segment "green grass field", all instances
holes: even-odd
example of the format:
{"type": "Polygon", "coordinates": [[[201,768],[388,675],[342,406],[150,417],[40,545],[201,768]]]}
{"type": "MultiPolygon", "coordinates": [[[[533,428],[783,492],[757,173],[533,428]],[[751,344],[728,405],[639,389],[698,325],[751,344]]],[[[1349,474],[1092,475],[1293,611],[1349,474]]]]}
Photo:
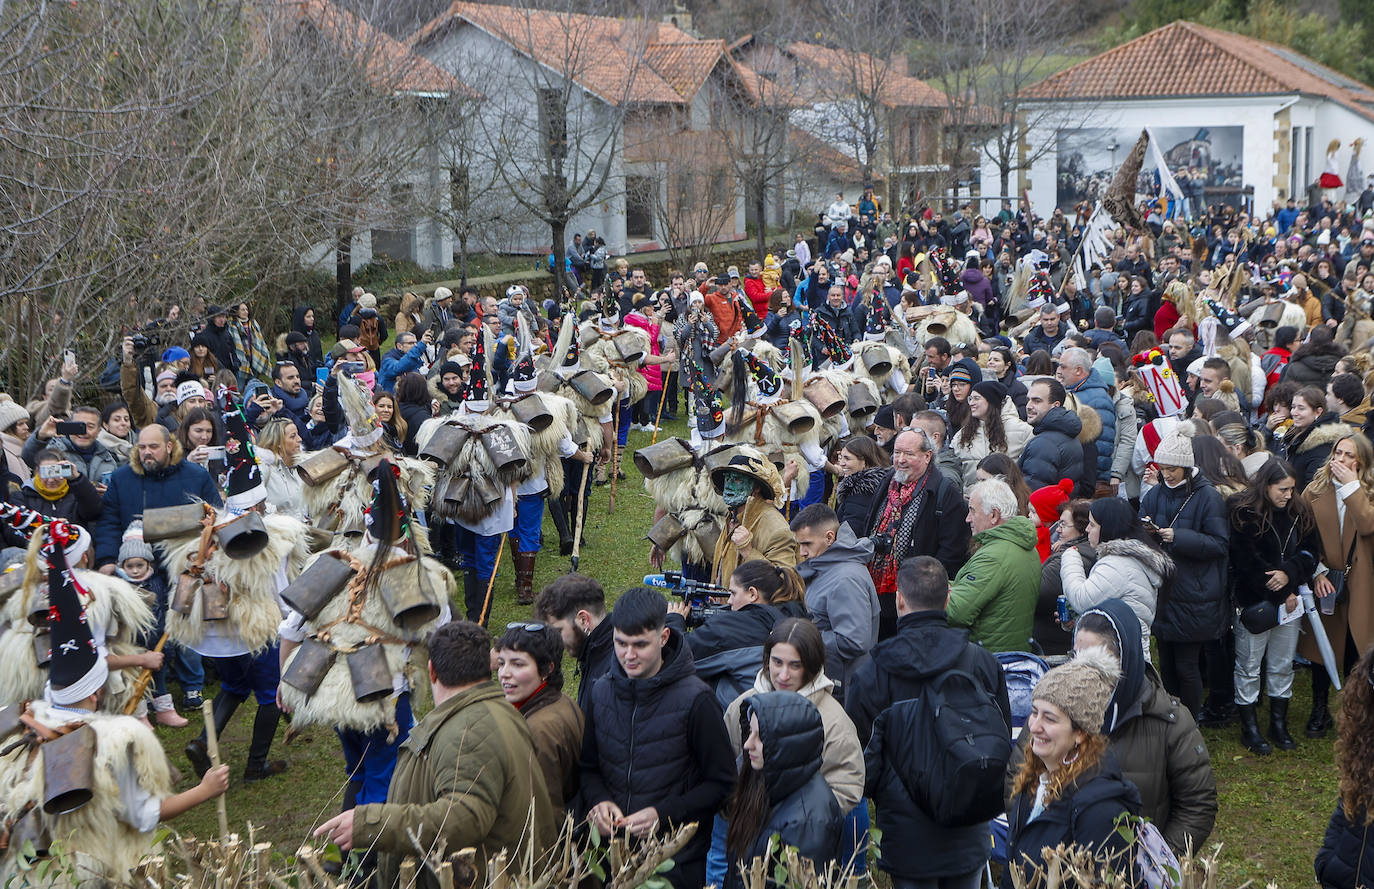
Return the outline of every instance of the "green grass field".
{"type": "MultiPolygon", "coordinates": [[[[1237,728],[1204,732],[1217,776],[1221,810],[1211,842],[1223,843],[1220,887],[1262,886],[1271,881],[1284,889],[1314,885],[1312,863],[1335,798],[1335,776],[1330,739],[1313,741],[1300,737],[1298,751],[1262,757],[1251,755],[1239,745],[1237,728]]],[[[287,774],[249,786],[240,781],[252,718],[251,706],[244,707],[225,732],[222,747],[235,775],[227,798],[231,828],[245,833],[247,821],[259,828],[259,838],[273,841],[281,852],[291,852],[308,838],[312,826],[337,812],[344,780],[343,763],[335,733],[322,725],[305,730],[289,747],[281,744],[282,730],[272,753],[291,762],[287,774]]],[[[631,460],[623,461],[628,478],[618,485],[615,514],[608,513],[609,486],[595,487],[588,501],[587,544],[581,555],[581,570],[601,580],[611,598],[635,584],[649,571],[648,544],[641,538],[651,522],[653,505],[631,460]]],[[[496,585],[491,626],[497,636],[508,621],[528,619],[529,611],[514,604],[513,575],[507,550],[496,585]]],[[[183,731],[159,730],[174,764],[185,773],[180,787],[190,786],[190,770],[181,748],[200,728],[199,714],[188,714],[194,722],[183,731]]],[[[216,832],[214,806],[201,806],[176,822],[177,829],[206,838],[216,832]]],[[[569,559],[543,554],[536,565],[536,590],[570,569],[569,559]]],[[[1306,723],[1309,695],[1307,674],[1298,673],[1291,716],[1296,731],[1306,723]]],[[[630,449],[648,444],[649,435],[631,431],[630,449]]],[[[665,425],[665,434],[686,434],[683,421],[665,425]]],[[[556,535],[546,518],[544,539],[556,542],[556,535]]]]}

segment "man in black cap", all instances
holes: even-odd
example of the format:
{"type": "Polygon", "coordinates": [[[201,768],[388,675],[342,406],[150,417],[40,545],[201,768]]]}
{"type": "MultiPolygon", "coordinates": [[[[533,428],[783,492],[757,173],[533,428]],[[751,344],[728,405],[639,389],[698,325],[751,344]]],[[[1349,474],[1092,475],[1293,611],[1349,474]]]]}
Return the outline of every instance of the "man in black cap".
{"type": "Polygon", "coordinates": [[[301,378],[308,386],[312,386],[316,379],[316,370],[323,366],[322,362],[316,362],[309,354],[309,340],[306,335],[298,331],[291,331],[286,336],[286,351],[282,356],[282,360],[289,361],[297,367],[301,378]]]}

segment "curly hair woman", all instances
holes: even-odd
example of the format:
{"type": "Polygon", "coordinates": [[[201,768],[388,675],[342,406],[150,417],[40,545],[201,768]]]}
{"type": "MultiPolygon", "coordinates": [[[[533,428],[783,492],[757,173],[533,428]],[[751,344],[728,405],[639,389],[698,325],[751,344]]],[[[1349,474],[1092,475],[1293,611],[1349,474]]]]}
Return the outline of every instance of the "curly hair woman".
{"type": "Polygon", "coordinates": [[[1370,847],[1371,827],[1374,823],[1374,649],[1364,654],[1349,677],[1349,682],[1342,695],[1341,708],[1337,723],[1338,735],[1335,746],[1338,781],[1339,801],[1329,821],[1322,845],[1314,861],[1316,877],[1323,889],[1350,889],[1374,885],[1374,847],[1370,847]]]}

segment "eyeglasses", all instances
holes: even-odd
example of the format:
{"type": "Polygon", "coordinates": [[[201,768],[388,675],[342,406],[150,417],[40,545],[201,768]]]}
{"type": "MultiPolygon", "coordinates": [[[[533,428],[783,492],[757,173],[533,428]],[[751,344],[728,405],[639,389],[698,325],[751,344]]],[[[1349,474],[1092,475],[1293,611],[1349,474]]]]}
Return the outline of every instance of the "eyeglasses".
{"type": "Polygon", "coordinates": [[[506,630],[522,629],[528,632],[538,632],[545,629],[545,625],[541,623],[512,622],[506,625],[506,630]]]}

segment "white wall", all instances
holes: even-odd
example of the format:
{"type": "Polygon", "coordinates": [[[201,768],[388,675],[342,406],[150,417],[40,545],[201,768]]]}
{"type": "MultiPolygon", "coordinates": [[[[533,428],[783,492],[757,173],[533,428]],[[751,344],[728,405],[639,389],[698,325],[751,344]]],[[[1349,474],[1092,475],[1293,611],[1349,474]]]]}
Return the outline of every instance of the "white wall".
{"type": "MultiPolygon", "coordinates": [[[[1326,144],[1333,138],[1341,138],[1343,146],[1339,155],[1342,178],[1349,159],[1349,143],[1359,135],[1374,145],[1374,123],[1328,100],[1298,97],[1268,96],[1247,98],[1126,101],[1077,106],[1065,104],[1052,124],[1030,132],[1027,139],[1032,154],[1048,141],[1050,147],[1033,162],[1029,172],[1030,197],[1038,214],[1046,216],[1055,205],[1057,156],[1055,146],[1058,129],[1129,127],[1243,127],[1243,183],[1254,188],[1254,206],[1259,213],[1268,212],[1275,199],[1275,115],[1288,104],[1292,126],[1314,126],[1312,176],[1320,174],[1326,144]]],[[[985,158],[981,169],[985,192],[996,189],[999,169],[985,158]]],[[[1370,150],[1366,170],[1374,169],[1374,150],[1370,150]]],[[[1014,170],[1010,187],[1016,189],[1018,172],[1014,170]]],[[[1124,144],[1122,158],[1130,146],[1124,144]]],[[[1145,168],[1151,163],[1147,154],[1145,168]]]]}

